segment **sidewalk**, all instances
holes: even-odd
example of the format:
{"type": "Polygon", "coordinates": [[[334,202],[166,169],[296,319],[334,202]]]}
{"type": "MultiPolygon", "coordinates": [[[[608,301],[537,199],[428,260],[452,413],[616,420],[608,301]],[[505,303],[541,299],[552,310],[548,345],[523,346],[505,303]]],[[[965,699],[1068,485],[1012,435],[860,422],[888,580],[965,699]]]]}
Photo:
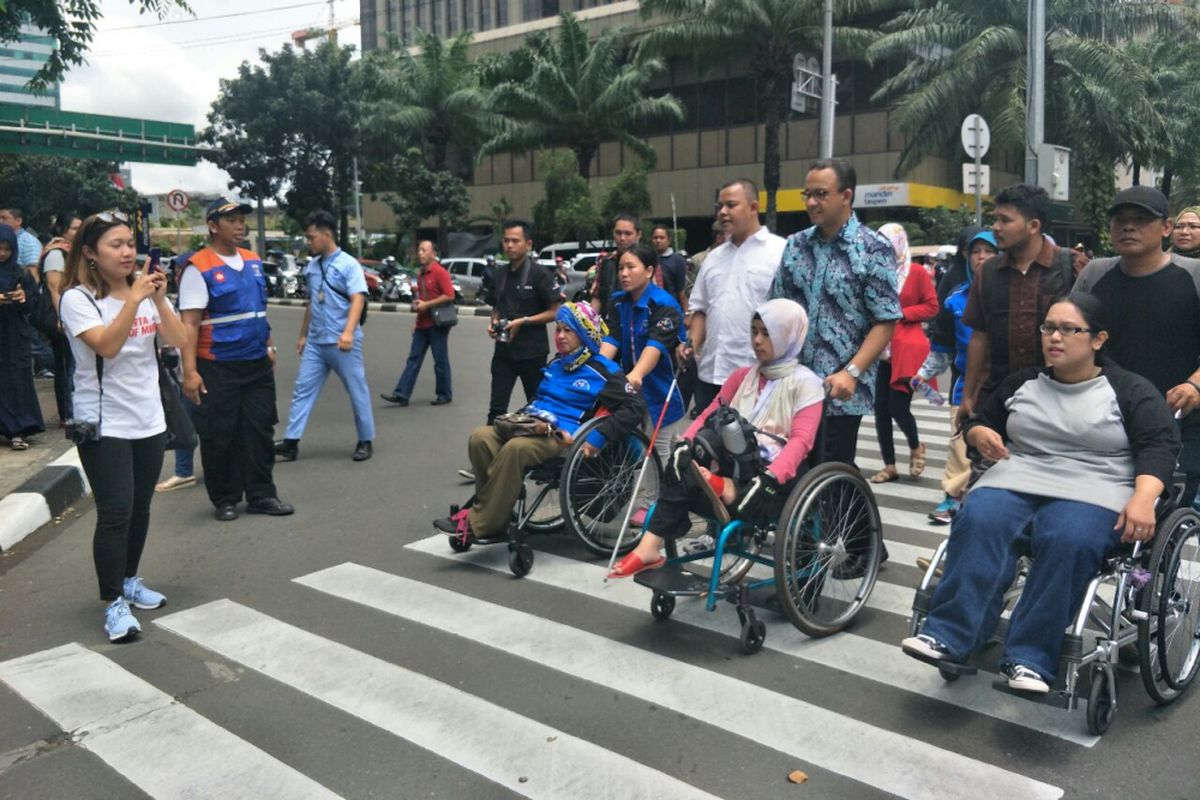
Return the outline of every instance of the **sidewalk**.
{"type": "Polygon", "coordinates": [[[43,525],[51,521],[90,492],[73,444],[67,440],[58,425],[52,379],[34,379],[47,431],[30,439],[31,447],[24,451],[12,451],[6,444],[0,445],[0,552],[6,551],[43,525]]]}

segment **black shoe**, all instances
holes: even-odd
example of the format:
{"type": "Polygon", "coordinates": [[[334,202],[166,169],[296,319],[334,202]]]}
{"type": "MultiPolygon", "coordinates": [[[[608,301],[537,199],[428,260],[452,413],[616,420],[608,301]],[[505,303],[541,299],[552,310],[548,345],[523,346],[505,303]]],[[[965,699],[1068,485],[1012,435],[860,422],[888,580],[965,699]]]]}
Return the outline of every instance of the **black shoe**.
{"type": "Polygon", "coordinates": [[[289,504],[281,502],[277,497],[267,497],[254,500],[247,503],[246,512],[254,514],[264,514],[274,516],[284,516],[294,514],[294,507],[289,504]]]}
{"type": "Polygon", "coordinates": [[[285,439],[274,441],[274,452],[276,461],[291,462],[296,460],[298,456],[298,439],[285,439]]]}
{"type": "Polygon", "coordinates": [[[430,404],[434,406],[438,406],[448,404],[452,402],[450,397],[439,396],[430,404]]]}
{"type": "Polygon", "coordinates": [[[373,446],[371,441],[359,441],[357,444],[353,454],[353,460],[357,462],[368,460],[373,456],[373,446]]]}
{"type": "Polygon", "coordinates": [[[239,514],[235,504],[223,504],[215,508],[214,515],[215,519],[219,521],[233,521],[239,518],[239,514]]]}
{"type": "Polygon", "coordinates": [[[380,397],[385,401],[401,407],[407,406],[409,403],[408,399],[393,393],[394,394],[381,394],[380,397]]]}

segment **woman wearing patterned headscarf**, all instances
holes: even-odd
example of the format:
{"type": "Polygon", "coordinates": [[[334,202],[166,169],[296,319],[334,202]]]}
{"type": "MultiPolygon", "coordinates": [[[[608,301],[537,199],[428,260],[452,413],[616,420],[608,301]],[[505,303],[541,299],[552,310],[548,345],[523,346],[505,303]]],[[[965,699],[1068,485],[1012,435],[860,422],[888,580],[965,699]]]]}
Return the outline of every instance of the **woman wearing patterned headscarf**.
{"type": "Polygon", "coordinates": [[[1174,220],[1174,227],[1171,235],[1173,252],[1181,256],[1200,259],[1200,206],[1192,206],[1181,210],[1174,220]]]}
{"type": "Polygon", "coordinates": [[[897,258],[897,286],[903,317],[897,324],[891,342],[880,358],[875,390],[875,425],[884,467],[870,479],[874,484],[898,480],[893,432],[893,420],[899,425],[907,440],[910,450],[909,475],[915,478],[923,472],[926,459],[926,447],[919,440],[917,424],[910,410],[912,391],[910,383],[929,354],[930,344],[921,323],[936,317],[938,310],[937,296],[929,273],[919,265],[913,268],[907,234],[901,225],[889,223],[879,227],[879,233],[891,242],[897,258]]]}
{"type": "Polygon", "coordinates": [[[25,437],[44,431],[44,423],[32,376],[30,346],[22,331],[23,321],[32,309],[32,296],[35,286],[31,277],[18,263],[18,247],[16,234],[10,226],[0,224],[0,434],[8,439],[13,450],[24,450],[30,447],[25,437]]]}
{"type": "Polygon", "coordinates": [[[727,523],[732,513],[756,518],[777,516],[786,497],[782,487],[797,477],[813,445],[821,421],[824,391],[820,377],[797,361],[808,331],[808,316],[800,304],[783,298],[766,301],[756,309],[749,332],[758,364],[733,371],[713,401],[691,425],[667,460],[661,494],[641,542],[610,572],[609,578],[625,578],[666,563],[661,551],[665,540],[682,538],[690,529],[689,510],[727,523]],[[767,465],[761,474],[740,483],[700,466],[693,458],[693,440],[720,405],[729,405],[758,430],[756,437],[762,462],[767,465]]]}
{"type": "Polygon", "coordinates": [[[491,538],[506,531],[513,506],[520,494],[526,470],[561,454],[579,427],[602,408],[607,414],[583,446],[584,455],[594,455],[607,439],[624,437],[642,422],[646,407],[617,364],[599,353],[608,328],[588,303],[562,303],[557,313],[554,341],[558,354],[543,370],[543,377],[534,399],[521,410],[550,424],[550,435],[504,438],[495,426],[487,425],[474,429],[467,444],[476,484],[473,504],[448,517],[433,521],[436,529],[456,537],[491,538]]]}

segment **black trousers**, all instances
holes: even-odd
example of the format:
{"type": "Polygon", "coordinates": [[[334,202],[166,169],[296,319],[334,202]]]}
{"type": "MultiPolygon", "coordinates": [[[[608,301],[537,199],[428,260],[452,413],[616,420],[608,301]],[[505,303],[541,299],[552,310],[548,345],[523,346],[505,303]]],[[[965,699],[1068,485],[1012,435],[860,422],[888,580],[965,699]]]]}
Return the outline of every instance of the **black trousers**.
{"type": "Polygon", "coordinates": [[[150,507],[155,485],[162,467],[166,437],[166,432],[143,439],[131,440],[108,437],[79,444],[78,450],[83,468],[92,488],[97,516],[93,540],[93,554],[101,601],[110,602],[122,596],[124,578],[136,576],[149,529],[150,507]]]}
{"type": "MultiPolygon", "coordinates": [[[[693,484],[694,476],[687,474],[682,482],[678,480],[668,471],[664,470],[661,479],[660,490],[649,525],[650,532],[664,539],[673,540],[688,535],[692,525],[689,512],[710,520],[714,518],[714,510],[711,502],[702,488],[693,484]]],[[[782,487],[773,505],[765,509],[765,516],[773,520],[779,516],[790,492],[798,480],[799,476],[782,487]]],[[[746,485],[742,482],[739,486],[739,495],[746,485]]],[[[806,470],[802,467],[800,475],[806,470]]]]}
{"type": "Polygon", "coordinates": [[[278,497],[273,480],[274,453],[273,446],[274,425],[278,422],[274,371],[269,358],[249,361],[216,361],[197,358],[197,369],[208,393],[203,395],[195,416],[208,495],[214,506],[237,504],[244,496],[247,501],[278,497]]]}
{"type": "Polygon", "coordinates": [[[839,462],[854,466],[854,461],[857,448],[857,439],[862,416],[826,416],[823,420],[823,435],[824,441],[822,463],[829,462],[839,462]]]}
{"type": "Polygon", "coordinates": [[[876,384],[875,389],[874,420],[882,458],[885,465],[894,465],[896,461],[892,421],[898,424],[905,436],[910,450],[918,447],[920,443],[916,421],[911,412],[912,393],[898,390],[890,386],[891,380],[890,362],[881,360],[878,364],[876,384]]]}
{"type": "Polygon", "coordinates": [[[694,401],[695,415],[698,416],[712,403],[721,389],[721,385],[709,383],[697,379],[694,388],[694,401]]]}
{"type": "Polygon", "coordinates": [[[487,421],[489,425],[496,417],[507,412],[512,392],[518,377],[521,381],[527,403],[533,400],[543,377],[542,370],[547,363],[544,356],[516,360],[507,358],[497,350],[494,354],[491,364],[491,391],[487,421]]]}

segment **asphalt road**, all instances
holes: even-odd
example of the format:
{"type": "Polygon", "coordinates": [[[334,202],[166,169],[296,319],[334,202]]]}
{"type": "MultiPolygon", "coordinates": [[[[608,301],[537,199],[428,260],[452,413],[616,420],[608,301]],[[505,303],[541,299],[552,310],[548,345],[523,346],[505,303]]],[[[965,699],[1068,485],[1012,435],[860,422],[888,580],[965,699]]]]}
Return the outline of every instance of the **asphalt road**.
{"type": "MultiPolygon", "coordinates": [[[[987,673],[944,686],[934,670],[903,656],[898,649],[918,574],[911,556],[931,550],[946,531],[923,525],[923,513],[937,500],[946,426],[943,412],[924,406],[917,412],[931,452],[926,476],[883,487],[879,494],[892,559],[853,631],[811,642],[781,618],[768,618],[767,648],[751,658],[738,653],[734,610],[722,604],[710,615],[682,599],[672,621],[656,624],[647,612],[650,592],[634,584],[601,585],[602,566],[564,536],[540,537],[533,572],[522,581],[509,575],[504,548],[477,548],[455,557],[428,524],[470,493],[454,472],[466,464],[465,437],[486,415],[490,350],[483,319],[464,318],[451,336],[455,402],[434,408],[432,361],[427,360],[410,408],[393,408],[376,399],[376,452],[368,463],[349,460],[356,439],[347,397],[333,378],[301,444],[300,460],[275,469],[281,496],[298,507],[295,517],[215,522],[201,487],[156,497],[142,575],[170,598],[167,609],[137,612],[145,630],[138,643],[111,646],[104,636],[89,547],[94,515],[87,504],[59,527],[37,534],[0,562],[0,798],[179,797],[497,798],[706,797],[824,798],[1111,797],[1200,798],[1194,733],[1200,728],[1200,702],[1189,695],[1166,709],[1153,707],[1135,674],[1120,674],[1118,713],[1110,733],[1098,740],[1086,734],[1082,709],[1068,714],[994,692],[987,673]],[[787,782],[793,769],[808,774],[801,786],[787,782]]],[[[407,356],[412,316],[379,313],[367,325],[366,356],[373,397],[391,390],[407,356]]],[[[280,415],[285,418],[297,361],[290,349],[303,311],[274,306],[269,313],[282,354],[278,370],[280,415]]],[[[872,471],[878,458],[868,420],[860,444],[860,465],[872,471]]]]}

